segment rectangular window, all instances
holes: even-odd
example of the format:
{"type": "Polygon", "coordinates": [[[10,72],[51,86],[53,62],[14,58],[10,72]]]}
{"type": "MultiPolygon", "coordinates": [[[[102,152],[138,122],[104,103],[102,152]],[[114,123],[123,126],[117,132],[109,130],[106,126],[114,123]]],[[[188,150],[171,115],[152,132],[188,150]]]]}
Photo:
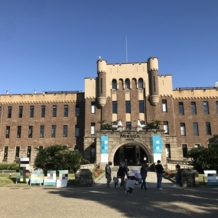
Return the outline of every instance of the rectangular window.
{"type": "Polygon", "coordinates": [[[127,131],[131,131],[131,122],[126,122],[126,129],[127,131]]]}
{"type": "Polygon", "coordinates": [[[18,117],[21,118],[22,118],[23,112],[23,106],[19,106],[19,112],[18,117]]]}
{"type": "Polygon", "coordinates": [[[218,113],[218,101],[216,101],[216,113],[218,113]]]}
{"type": "Polygon", "coordinates": [[[52,125],[51,137],[54,138],[56,137],[56,125],[52,125]]]}
{"type": "Polygon", "coordinates": [[[76,125],[75,128],[75,136],[78,137],[79,135],[79,125],[76,125]]]}
{"type": "Polygon", "coordinates": [[[17,126],[17,138],[21,138],[21,126],[17,126]]]}
{"type": "Polygon", "coordinates": [[[208,103],[209,102],[205,101],[203,103],[204,112],[205,114],[209,114],[209,108],[208,103]]]}
{"type": "Polygon", "coordinates": [[[10,126],[6,126],[6,138],[10,138],[10,126]]]}
{"type": "Polygon", "coordinates": [[[184,115],[184,107],[183,102],[179,102],[179,114],[184,115]]]}
{"type": "Polygon", "coordinates": [[[91,135],[94,135],[95,133],[95,123],[92,122],[91,125],[91,135]]]}
{"type": "Polygon", "coordinates": [[[32,138],[33,134],[33,126],[29,126],[28,134],[28,138],[32,138]]]}
{"type": "Polygon", "coordinates": [[[112,112],[113,114],[117,114],[117,101],[112,101],[112,112]]]}
{"type": "Polygon", "coordinates": [[[63,137],[67,137],[68,135],[68,125],[63,125],[63,137]]]}
{"type": "Polygon", "coordinates": [[[162,112],[167,112],[167,100],[162,100],[162,112]]]}
{"type": "Polygon", "coordinates": [[[12,114],[12,106],[8,106],[8,111],[7,118],[11,118],[12,114]]]}
{"type": "Polygon", "coordinates": [[[39,146],[39,149],[42,150],[45,148],[43,146],[39,146]]]}
{"type": "Polygon", "coordinates": [[[191,108],[192,114],[197,114],[196,103],[197,102],[191,102],[191,108]]]}
{"type": "Polygon", "coordinates": [[[27,156],[30,160],[31,158],[31,146],[27,146],[27,156]]]}
{"type": "Polygon", "coordinates": [[[194,148],[199,148],[200,146],[200,144],[194,144],[194,148]]]}
{"type": "Polygon", "coordinates": [[[168,121],[163,121],[163,126],[164,132],[165,134],[169,134],[169,130],[168,121]]]}
{"type": "Polygon", "coordinates": [[[182,144],[183,158],[186,158],[187,156],[188,151],[187,144],[182,144]]]}
{"type": "Polygon", "coordinates": [[[7,161],[8,157],[8,146],[5,146],[4,149],[4,154],[3,161],[7,161]]]}
{"type": "Polygon", "coordinates": [[[100,82],[100,92],[102,95],[103,89],[103,81],[101,77],[100,82]]]}
{"type": "Polygon", "coordinates": [[[56,117],[57,115],[57,106],[55,105],[53,105],[52,116],[52,117],[56,117]]]}
{"type": "Polygon", "coordinates": [[[19,158],[20,150],[20,146],[16,146],[15,155],[15,161],[17,157],[18,158],[19,158]]]}
{"type": "Polygon", "coordinates": [[[186,136],[186,132],[185,123],[180,123],[180,131],[182,136],[186,136]]]}
{"type": "Polygon", "coordinates": [[[156,79],[154,75],[153,77],[153,80],[154,92],[156,92],[156,80],[154,79],[156,79]]]}
{"type": "Polygon", "coordinates": [[[211,135],[211,127],[210,122],[206,122],[206,133],[207,135],[211,135]]]}
{"type": "Polygon", "coordinates": [[[34,116],[34,106],[30,106],[30,118],[33,118],[34,116]]]}
{"type": "Polygon", "coordinates": [[[95,102],[91,102],[91,114],[95,114],[96,110],[96,106],[95,102]]]}
{"type": "Polygon", "coordinates": [[[75,115],[78,117],[79,115],[80,117],[80,106],[78,105],[76,105],[75,115]]]}
{"type": "Polygon", "coordinates": [[[131,113],[131,108],[130,101],[126,101],[125,104],[126,102],[126,113],[131,113]]]}
{"type": "Polygon", "coordinates": [[[44,138],[44,125],[40,125],[40,138],[44,138]]]}
{"type": "Polygon", "coordinates": [[[139,100],[139,113],[144,113],[145,112],[144,105],[144,100],[139,100]]]}
{"type": "Polygon", "coordinates": [[[112,123],[112,127],[117,128],[118,126],[117,127],[118,123],[119,122],[115,121],[113,122],[112,123]]]}
{"type": "Polygon", "coordinates": [[[195,136],[198,136],[199,134],[198,128],[198,124],[199,123],[195,122],[193,124],[193,131],[195,136]]]}
{"type": "Polygon", "coordinates": [[[166,156],[167,158],[171,158],[171,153],[170,144],[166,144],[165,146],[166,150],[166,156]]]}
{"type": "Polygon", "coordinates": [[[46,107],[47,106],[43,105],[41,107],[41,117],[44,118],[45,116],[46,111],[46,107]]]}
{"type": "Polygon", "coordinates": [[[68,105],[64,105],[64,117],[68,117],[68,105]]]}

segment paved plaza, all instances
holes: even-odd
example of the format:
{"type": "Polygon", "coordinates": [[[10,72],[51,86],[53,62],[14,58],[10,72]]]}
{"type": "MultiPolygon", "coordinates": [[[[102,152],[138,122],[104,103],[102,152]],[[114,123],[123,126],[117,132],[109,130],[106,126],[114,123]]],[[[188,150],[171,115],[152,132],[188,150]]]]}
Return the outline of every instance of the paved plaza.
{"type": "Polygon", "coordinates": [[[136,185],[132,196],[125,196],[123,189],[113,187],[109,188],[105,188],[105,178],[103,177],[92,187],[87,187],[77,188],[73,187],[63,188],[44,188],[43,186],[21,187],[0,187],[0,218],[38,217],[43,217],[47,218],[54,217],[98,217],[102,218],[109,217],[142,217],[157,218],[174,217],[178,218],[191,217],[199,218],[212,217],[218,217],[218,187],[208,187],[182,188],[173,188],[171,182],[167,180],[163,179],[163,190],[161,191],[156,189],[156,178],[155,173],[148,172],[147,184],[148,190],[142,190],[136,185]]]}

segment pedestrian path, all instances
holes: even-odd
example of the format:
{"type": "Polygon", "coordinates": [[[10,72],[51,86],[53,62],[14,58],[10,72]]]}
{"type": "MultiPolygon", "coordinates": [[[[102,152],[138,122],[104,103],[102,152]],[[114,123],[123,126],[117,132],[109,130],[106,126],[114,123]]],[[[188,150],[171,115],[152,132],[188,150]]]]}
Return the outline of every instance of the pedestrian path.
{"type": "MultiPolygon", "coordinates": [[[[156,188],[157,186],[157,177],[155,172],[148,172],[148,174],[146,180],[146,184],[147,188],[156,188]]],[[[173,186],[173,184],[170,180],[163,178],[162,181],[162,185],[163,189],[168,187],[168,188],[173,186]]],[[[96,183],[97,186],[106,186],[106,179],[104,175],[103,177],[99,179],[96,183]]],[[[117,172],[113,171],[112,170],[112,179],[114,178],[113,177],[116,176],[117,172]]],[[[112,181],[111,184],[112,188],[113,186],[113,179],[112,181]]],[[[136,185],[135,187],[140,187],[140,185],[136,185]]]]}

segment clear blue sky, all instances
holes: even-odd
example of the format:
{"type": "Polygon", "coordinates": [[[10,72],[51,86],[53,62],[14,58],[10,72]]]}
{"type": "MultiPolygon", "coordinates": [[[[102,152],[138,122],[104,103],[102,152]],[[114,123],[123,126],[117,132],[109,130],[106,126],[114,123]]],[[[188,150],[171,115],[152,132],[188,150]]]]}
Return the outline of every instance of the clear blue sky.
{"type": "Polygon", "coordinates": [[[32,93],[35,88],[38,93],[44,91],[57,91],[84,90],[84,77],[96,77],[96,62],[99,56],[111,63],[122,63],[126,61],[126,36],[128,43],[128,62],[145,62],[150,57],[159,57],[159,74],[173,74],[173,87],[191,87],[214,86],[218,78],[218,0],[0,0],[0,94],[5,94],[7,89],[10,94],[21,93],[32,93]]]}

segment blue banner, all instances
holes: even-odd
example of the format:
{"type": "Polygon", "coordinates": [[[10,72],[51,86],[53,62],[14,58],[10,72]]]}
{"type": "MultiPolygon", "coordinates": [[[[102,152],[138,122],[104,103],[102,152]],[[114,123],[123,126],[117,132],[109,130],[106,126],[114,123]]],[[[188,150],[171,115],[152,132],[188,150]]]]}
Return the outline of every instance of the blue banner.
{"type": "Polygon", "coordinates": [[[152,141],[153,153],[156,154],[162,153],[162,138],[159,136],[152,136],[152,141]]]}
{"type": "Polygon", "coordinates": [[[108,136],[101,136],[100,138],[101,150],[101,154],[108,154],[108,136]]]}

